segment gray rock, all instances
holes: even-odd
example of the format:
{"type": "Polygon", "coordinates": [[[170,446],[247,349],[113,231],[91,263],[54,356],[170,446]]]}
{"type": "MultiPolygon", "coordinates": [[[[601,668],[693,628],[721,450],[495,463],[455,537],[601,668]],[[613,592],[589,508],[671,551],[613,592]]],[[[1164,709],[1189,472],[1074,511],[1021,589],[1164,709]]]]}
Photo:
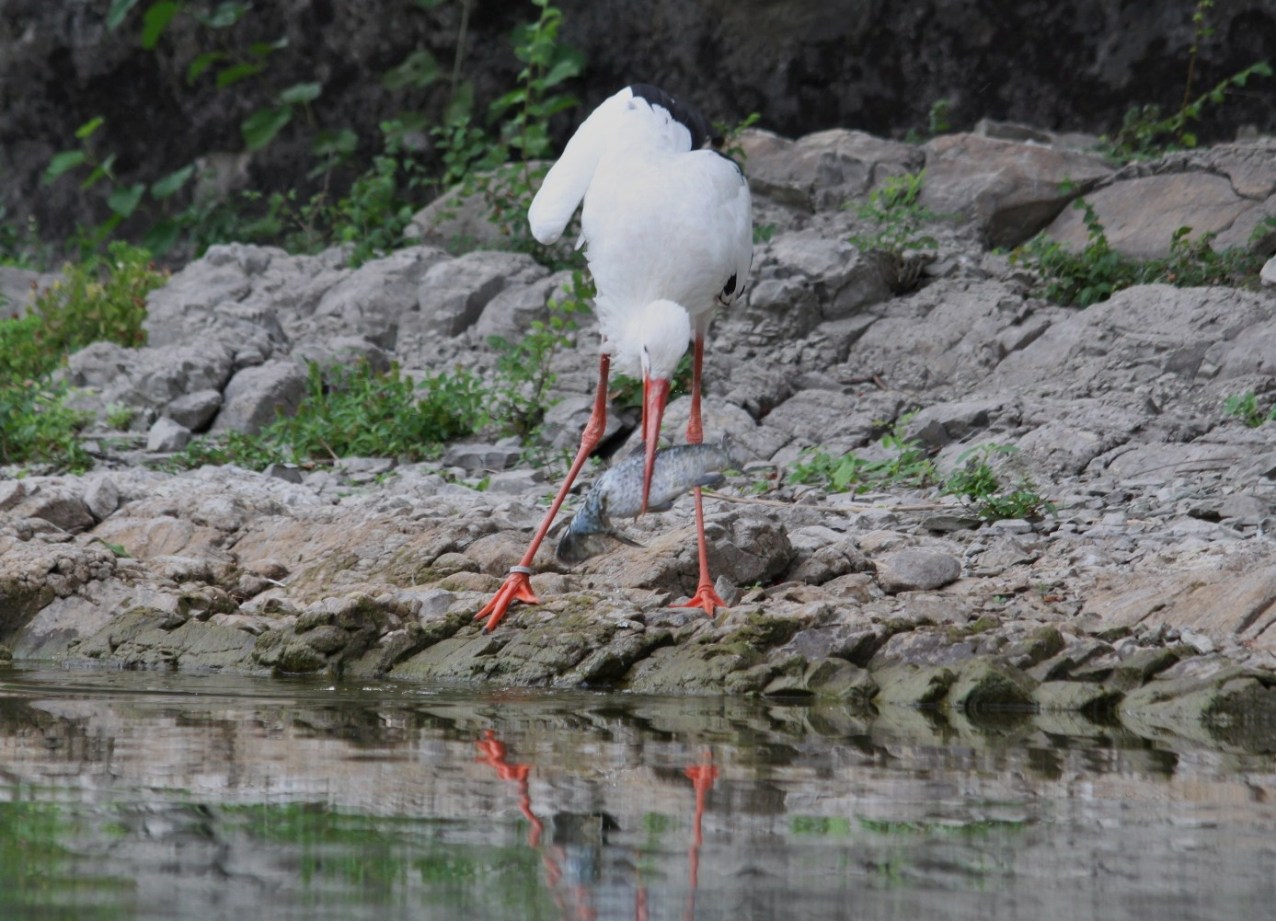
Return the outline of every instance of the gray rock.
{"type": "Polygon", "coordinates": [[[289,343],[284,321],[299,313],[310,314],[323,291],[338,279],[337,270],[344,258],[338,250],[314,256],[292,256],[280,249],[239,244],[211,246],[202,259],[190,263],[148,297],[148,313],[145,325],[151,347],[220,341],[234,354],[237,368],[264,361],[289,343]]]}
{"type": "Polygon", "coordinates": [[[353,271],[345,273],[323,292],[309,317],[299,315],[294,325],[288,327],[293,338],[326,341],[339,337],[351,340],[349,333],[354,331],[367,342],[383,349],[395,347],[405,316],[417,310],[418,288],[429,272],[450,261],[445,251],[434,247],[422,246],[400,249],[382,258],[369,261],[353,271]]]}
{"type": "Polygon", "coordinates": [[[934,404],[920,411],[910,420],[907,430],[909,437],[918,440],[931,447],[940,447],[965,438],[977,430],[988,428],[991,419],[1003,408],[998,401],[961,401],[959,402],[934,404]]]}
{"type": "Polygon", "coordinates": [[[106,475],[100,475],[91,479],[86,486],[83,498],[86,506],[96,520],[101,521],[109,516],[118,508],[120,501],[120,495],[114,479],[106,475]]]}
{"type": "Polygon", "coordinates": [[[460,467],[470,474],[506,470],[519,460],[523,452],[518,446],[472,443],[457,443],[449,446],[443,455],[442,463],[448,466],[460,467]]]}
{"type": "Polygon", "coordinates": [[[1276,256],[1268,259],[1261,269],[1260,276],[1263,284],[1270,286],[1276,286],[1276,256]]]}
{"type": "Polygon", "coordinates": [[[192,432],[204,431],[222,406],[222,393],[216,389],[202,389],[189,392],[177,397],[165,404],[162,409],[163,415],[192,432]]]}
{"type": "Polygon", "coordinates": [[[0,511],[8,511],[16,507],[26,496],[28,492],[26,484],[20,480],[0,480],[0,511]]]}
{"type": "MultiPolygon", "coordinates": [[[[1085,196],[1103,226],[1108,243],[1121,254],[1141,259],[1162,258],[1168,255],[1174,234],[1181,226],[1193,228],[1188,239],[1196,239],[1206,233],[1216,233],[1231,226],[1247,211],[1255,207],[1255,203],[1238,195],[1227,178],[1201,172],[1149,176],[1120,181],[1085,196]]],[[[1062,212],[1047,230],[1050,237],[1075,250],[1083,248],[1089,234],[1080,210],[1070,208],[1062,212]]]]}
{"type": "Polygon", "coordinates": [[[84,501],[82,490],[78,483],[63,483],[56,480],[44,480],[32,488],[28,488],[24,497],[11,508],[14,518],[34,518],[47,522],[66,532],[75,533],[91,528],[96,522],[84,501]]]}
{"type": "Polygon", "coordinates": [[[165,417],[159,417],[151,427],[151,431],[147,432],[147,451],[159,453],[170,453],[183,448],[190,443],[190,429],[180,423],[165,417]]]}
{"type": "Polygon", "coordinates": [[[830,238],[814,231],[795,231],[776,235],[767,249],[767,263],[775,263],[771,269],[778,277],[796,276],[804,279],[813,290],[820,307],[820,318],[824,320],[838,320],[854,314],[865,307],[886,300],[891,293],[888,275],[879,260],[858,250],[845,239],[830,238]]]}
{"type": "Polygon", "coordinates": [[[483,308],[474,328],[474,332],[479,341],[486,344],[490,336],[499,336],[509,341],[525,334],[530,328],[532,321],[546,318],[548,314],[547,306],[550,301],[562,299],[570,289],[572,281],[571,273],[564,271],[524,284],[512,285],[494,296],[483,308]]]}
{"type": "Polygon", "coordinates": [[[501,471],[491,474],[488,480],[487,491],[495,495],[506,495],[523,496],[540,488],[544,488],[547,483],[546,477],[540,470],[514,469],[501,471]]]}
{"type": "Polygon", "coordinates": [[[960,133],[938,137],[926,144],[926,176],[919,204],[936,213],[958,213],[982,226],[993,246],[1012,247],[1024,242],[1052,221],[1076,193],[1063,191],[1063,180],[1071,181],[1080,192],[1113,171],[1099,156],[1074,151],[1058,150],[1035,143],[1019,143],[960,133]]]}
{"type": "Polygon", "coordinates": [[[306,382],[306,371],[292,360],[274,360],[263,365],[242,370],[232,378],[224,393],[224,403],[211,428],[213,434],[234,430],[255,435],[281,415],[289,415],[294,412],[305,394],[306,382]]]}
{"type": "Polygon", "coordinates": [[[752,129],[744,133],[739,142],[746,155],[750,185],[755,193],[783,204],[807,210],[838,208],[851,199],[862,196],[888,176],[916,171],[922,167],[922,153],[914,146],[871,136],[863,132],[835,129],[817,132],[792,141],[766,131],[752,129]]]}
{"type": "Polygon", "coordinates": [[[307,365],[312,362],[319,366],[326,382],[330,382],[334,376],[333,371],[351,369],[365,363],[372,372],[379,374],[388,371],[391,365],[391,359],[385,350],[370,340],[361,336],[336,336],[330,339],[303,342],[291,351],[291,357],[300,364],[307,365]]]}
{"type": "Polygon", "coordinates": [[[265,476],[283,480],[290,483],[299,484],[305,480],[302,471],[293,465],[275,463],[267,466],[263,472],[265,476]]]}
{"type": "Polygon", "coordinates": [[[36,298],[38,292],[48,289],[59,279],[58,275],[34,271],[11,266],[0,266],[0,319],[23,315],[36,298]]]}
{"type": "Polygon", "coordinates": [[[910,591],[924,591],[938,589],[957,580],[961,575],[961,562],[949,554],[926,550],[909,549],[885,553],[872,559],[879,585],[888,594],[910,591]]]}
{"type": "Polygon", "coordinates": [[[454,336],[474,325],[490,301],[500,292],[511,285],[531,282],[549,273],[527,255],[489,251],[477,251],[432,266],[423,276],[417,287],[418,311],[404,320],[404,334],[418,339],[415,345],[418,349],[426,344],[424,338],[433,335],[454,336]]]}
{"type": "Polygon", "coordinates": [[[1238,524],[1256,525],[1271,514],[1272,508],[1272,502],[1256,495],[1234,494],[1223,499],[1219,506],[1219,514],[1222,519],[1231,521],[1238,524]]]}

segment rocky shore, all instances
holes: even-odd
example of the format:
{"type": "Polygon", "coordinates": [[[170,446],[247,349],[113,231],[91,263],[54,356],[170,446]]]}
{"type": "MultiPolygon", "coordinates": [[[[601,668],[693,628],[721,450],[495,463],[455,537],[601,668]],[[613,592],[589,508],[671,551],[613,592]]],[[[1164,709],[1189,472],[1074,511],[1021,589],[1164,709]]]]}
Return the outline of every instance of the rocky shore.
{"type": "MultiPolygon", "coordinates": [[[[420,216],[421,244],[351,270],[338,250],[311,257],[243,245],[215,247],[150,296],[145,349],[98,344],[73,356],[65,373],[100,423],[86,433],[99,463],[85,476],[0,475],[0,642],[14,658],[116,667],[343,674],[505,686],[604,686],[645,693],[823,695],[870,707],[915,703],[958,712],[1017,706],[1219,737],[1273,734],[1276,711],[1276,423],[1249,427],[1222,408],[1228,396],[1276,391],[1276,290],[1137,285],[1087,309],[1057,306],[1037,295],[1036,279],[1005,252],[1043,230],[1064,243],[1080,245],[1087,231],[1070,199],[1084,194],[1117,250],[1142,259],[1166,254],[1178,227],[1271,254],[1276,233],[1253,235],[1276,211],[1276,140],[1259,138],[1118,169],[1088,149],[1091,140],[992,124],[915,146],[836,129],[792,141],[756,131],[743,139],[760,236],[747,300],[715,323],[706,367],[706,437],[728,432],[751,460],[706,502],[712,566],[731,608],[715,617],[669,606],[694,589],[697,561],[688,500],[626,528],[645,547],[624,547],[569,568],[544,550],[531,583],[544,604],[518,608],[489,636],[471,619],[519,556],[556,484],[510,441],[452,443],[437,464],[349,458],[311,469],[210,467],[168,474],[154,465],[200,432],[255,431],[304,394],[307,360],[330,366],[361,358],[418,373],[493,366],[489,335],[516,337],[570,279],[521,254],[488,249],[453,256],[441,245],[467,218],[420,216]],[[1034,518],[981,521],[962,500],[930,488],[835,494],[792,477],[806,450],[880,452],[879,437],[897,421],[950,471],[975,447],[993,444],[1003,469],[1034,484],[1049,508],[1034,518]],[[872,230],[854,207],[891,176],[922,171],[933,252],[898,263],[848,242],[872,230]],[[115,406],[133,409],[135,432],[111,432],[104,420],[115,406]]],[[[574,444],[589,407],[597,343],[586,319],[573,348],[560,355],[547,432],[559,448],[574,444]]],[[[679,432],[686,403],[671,404],[666,431],[679,432]]],[[[616,442],[637,420],[612,413],[616,442]]]]}

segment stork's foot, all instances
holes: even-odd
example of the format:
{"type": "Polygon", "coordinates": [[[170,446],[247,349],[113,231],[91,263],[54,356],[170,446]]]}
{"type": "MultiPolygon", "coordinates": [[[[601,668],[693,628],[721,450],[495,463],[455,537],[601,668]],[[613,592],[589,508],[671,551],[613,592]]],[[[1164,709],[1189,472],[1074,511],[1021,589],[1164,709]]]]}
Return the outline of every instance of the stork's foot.
{"type": "Polygon", "coordinates": [[[713,617],[717,609],[729,607],[726,603],[715,591],[712,584],[703,580],[699,585],[696,593],[685,603],[672,606],[677,607],[701,607],[709,617],[713,617]]]}
{"type": "Polygon", "coordinates": [[[514,601],[520,601],[527,604],[540,604],[539,600],[532,591],[530,584],[530,569],[523,567],[513,567],[510,571],[501,587],[494,596],[475,616],[474,620],[488,619],[482,631],[486,633],[491,632],[503,618],[514,601]]]}

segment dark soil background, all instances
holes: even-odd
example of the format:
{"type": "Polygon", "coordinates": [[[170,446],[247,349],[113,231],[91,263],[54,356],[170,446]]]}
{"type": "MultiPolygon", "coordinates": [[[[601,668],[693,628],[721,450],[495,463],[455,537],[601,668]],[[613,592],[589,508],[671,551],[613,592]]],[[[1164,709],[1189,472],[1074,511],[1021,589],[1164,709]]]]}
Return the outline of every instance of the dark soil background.
{"type": "MultiPolygon", "coordinates": [[[[96,147],[115,154],[119,181],[152,180],[205,154],[243,151],[238,123],[296,82],[318,81],[324,88],[305,122],[297,119],[275,143],[241,162],[232,181],[260,191],[308,186],[309,148],[317,130],[352,128],[362,141],[348,175],[358,173],[380,149],[379,122],[407,111],[438,119],[448,101],[452,68],[474,84],[479,108],[513,85],[520,65],[512,54],[511,29],[536,17],[530,2],[293,0],[259,4],[233,29],[215,33],[187,15],[176,18],[153,52],[140,48],[144,0],[116,31],[106,29],[107,1],[0,0],[0,200],[9,221],[35,215],[44,237],[54,239],[105,215],[99,194],[87,194],[70,178],[44,186],[39,178],[53,153],[75,146],[74,130],[95,115],[107,119],[96,147]],[[219,91],[209,75],[189,84],[186,69],[199,53],[219,48],[234,51],[282,37],[288,40],[259,77],[219,91]],[[389,90],[381,83],[385,72],[422,47],[434,53],[445,76],[425,90],[389,90]]],[[[889,137],[926,129],[933,104],[948,101],[947,128],[958,131],[985,117],[1025,122],[1046,129],[1100,133],[1116,131],[1130,106],[1152,103],[1174,111],[1183,100],[1197,2],[922,0],[894,3],[883,0],[563,0],[563,41],[585,54],[585,74],[570,87],[588,107],[635,79],[658,83],[727,125],[758,111],[762,126],[790,137],[837,125],[889,137]]],[[[1276,0],[1217,0],[1207,17],[1214,32],[1200,43],[1195,88],[1197,94],[1266,57],[1276,48],[1276,0]]],[[[1249,125],[1264,133],[1276,129],[1276,95],[1269,79],[1256,81],[1209,111],[1198,128],[1202,142],[1228,139],[1249,125]]],[[[561,142],[580,115],[569,111],[554,123],[561,142]]]]}

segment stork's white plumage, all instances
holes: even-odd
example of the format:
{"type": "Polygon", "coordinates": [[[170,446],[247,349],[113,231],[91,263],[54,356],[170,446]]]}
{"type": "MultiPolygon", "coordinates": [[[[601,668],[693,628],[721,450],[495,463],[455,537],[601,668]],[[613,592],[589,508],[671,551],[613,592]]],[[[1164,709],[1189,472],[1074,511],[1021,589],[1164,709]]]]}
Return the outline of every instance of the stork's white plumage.
{"type": "MultiPolygon", "coordinates": [[[[671,379],[690,342],[694,342],[692,402],[686,440],[701,442],[700,385],[705,335],[715,309],[733,303],[745,290],[752,257],[751,197],[742,171],[731,159],[705,147],[709,127],[702,117],[659,89],[638,83],[608,98],[581,124],[546,177],[529,210],[529,223],[535,239],[548,244],[560,239],[577,207],[582,206],[580,241],[596,286],[596,311],[603,343],[595,405],[574,464],[529,548],[490,603],[477,615],[492,630],[514,599],[536,604],[529,582],[531,562],[577,474],[601,438],[605,421],[607,377],[611,366],[644,382],[642,434],[647,454],[644,482],[644,508],[671,379]]],[[[711,613],[722,604],[709,580],[701,495],[695,492],[701,583],[691,603],[711,613]]]]}

